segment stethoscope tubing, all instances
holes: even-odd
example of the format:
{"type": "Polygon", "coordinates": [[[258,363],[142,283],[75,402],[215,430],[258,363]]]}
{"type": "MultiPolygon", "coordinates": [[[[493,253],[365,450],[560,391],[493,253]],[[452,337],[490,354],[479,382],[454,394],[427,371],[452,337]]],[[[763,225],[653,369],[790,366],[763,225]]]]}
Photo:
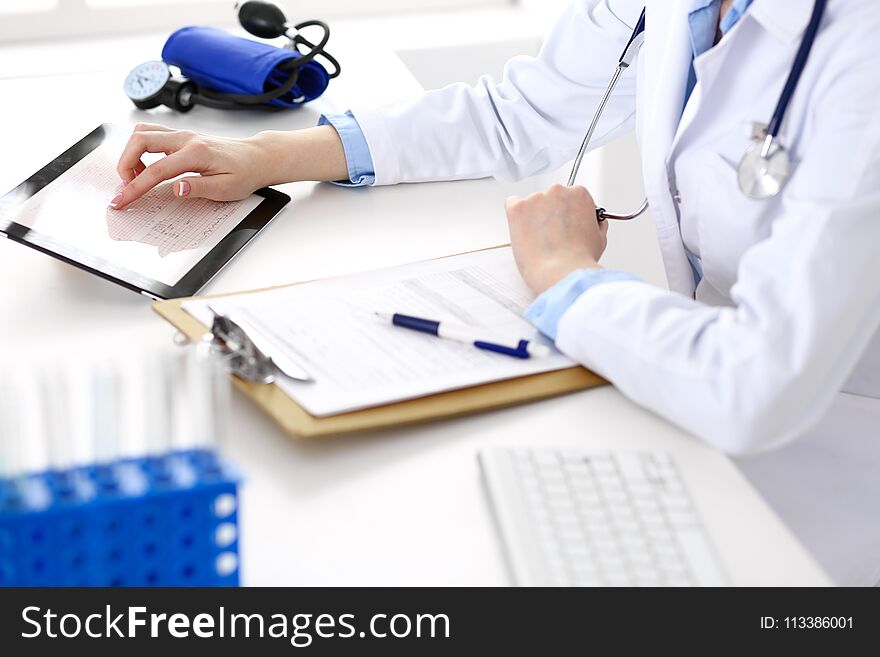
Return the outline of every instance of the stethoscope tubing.
{"type": "Polygon", "coordinates": [[[823,17],[827,0],[815,0],[814,6],[811,17],[798,50],[782,92],[767,129],[768,136],[773,138],[777,137],[787,111],[805,67],[823,17]]]}
{"type": "MultiPolygon", "coordinates": [[[[593,116],[592,120],[574,161],[569,179],[567,183],[568,187],[574,187],[583,160],[591,142],[599,121],[617,85],[622,74],[633,62],[644,40],[646,10],[643,9],[639,19],[621,55],[609,82],[593,116]]],[[[626,214],[611,213],[600,207],[596,208],[597,219],[601,222],[607,219],[620,220],[631,220],[643,214],[648,208],[649,203],[647,197],[640,207],[634,213],[626,214]]]]}
{"type": "Polygon", "coordinates": [[[603,112],[613,92],[622,73],[627,68],[620,63],[615,69],[610,81],[599,103],[573,164],[570,176],[567,183],[568,188],[574,186],[585,155],[591,142],[594,133],[603,112]]]}
{"type": "MultiPolygon", "coordinates": [[[[804,70],[823,17],[827,0],[815,0],[810,20],[807,26],[779,99],[768,126],[760,152],[762,161],[770,157],[774,151],[774,146],[785,155],[783,146],[777,143],[777,138],[789,106],[804,70]]],[[[644,8],[594,114],[584,139],[574,161],[571,173],[567,183],[568,188],[574,186],[585,155],[591,142],[599,121],[624,70],[632,64],[644,39],[646,10],[644,8]]],[[[638,217],[648,209],[649,203],[647,198],[635,212],[627,214],[616,214],[599,207],[596,208],[597,218],[600,222],[606,219],[629,220],[638,217]]],[[[773,196],[784,183],[784,178],[778,182],[776,190],[768,194],[773,196]]]]}

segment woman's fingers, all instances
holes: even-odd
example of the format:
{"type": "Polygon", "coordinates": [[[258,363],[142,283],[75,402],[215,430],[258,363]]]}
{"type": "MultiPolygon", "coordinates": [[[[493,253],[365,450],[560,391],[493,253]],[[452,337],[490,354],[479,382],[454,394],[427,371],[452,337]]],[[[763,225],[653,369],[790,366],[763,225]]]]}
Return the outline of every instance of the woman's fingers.
{"type": "Polygon", "coordinates": [[[140,159],[136,164],[135,167],[128,172],[128,175],[122,175],[120,172],[120,176],[126,185],[138,175],[144,171],[146,167],[140,159]]]}
{"type": "Polygon", "coordinates": [[[140,158],[145,153],[164,153],[168,154],[178,151],[193,137],[192,133],[181,131],[137,131],[133,133],[125,147],[117,165],[117,171],[124,182],[130,183],[143,165],[140,158]]]}
{"type": "Polygon", "coordinates": [[[174,131],[174,129],[158,124],[141,122],[135,125],[134,132],[157,131],[166,132],[170,132],[174,131]]]}
{"type": "Polygon", "coordinates": [[[176,152],[148,166],[125,187],[122,192],[110,201],[110,207],[118,210],[123,208],[137,199],[160,183],[169,180],[194,169],[193,164],[184,152],[176,152]]]}
{"type": "Polygon", "coordinates": [[[173,190],[176,196],[192,198],[205,198],[217,201],[225,201],[238,200],[249,195],[249,191],[243,192],[240,186],[235,186],[235,176],[227,173],[207,176],[189,176],[182,178],[174,183],[173,190]]]}
{"type": "Polygon", "coordinates": [[[192,132],[172,130],[151,124],[139,124],[126,145],[118,163],[118,173],[126,184],[121,192],[108,202],[111,208],[123,209],[160,183],[174,179],[186,173],[201,174],[176,180],[171,190],[179,197],[206,198],[219,201],[242,199],[260,186],[260,181],[266,177],[261,169],[265,157],[261,148],[254,140],[225,139],[196,134],[192,132]],[[145,167],[141,159],[144,153],[166,153],[165,157],[145,167]]]}

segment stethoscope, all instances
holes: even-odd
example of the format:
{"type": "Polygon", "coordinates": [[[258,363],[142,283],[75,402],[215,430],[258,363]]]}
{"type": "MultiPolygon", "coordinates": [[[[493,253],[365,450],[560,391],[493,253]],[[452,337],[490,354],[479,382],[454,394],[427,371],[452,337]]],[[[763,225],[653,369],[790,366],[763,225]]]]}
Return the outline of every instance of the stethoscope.
{"type": "MultiPolygon", "coordinates": [[[[791,159],[786,149],[779,139],[780,129],[815,40],[824,12],[827,0],[816,0],[810,20],[770,122],[753,135],[753,143],[742,157],[738,166],[738,186],[746,197],[756,200],[770,199],[778,194],[791,175],[791,159]]],[[[634,61],[644,41],[645,23],[645,10],[643,9],[639,19],[613,73],[609,83],[599,103],[577,155],[567,185],[574,186],[581,165],[601,116],[622,74],[634,61]]],[[[614,214],[600,207],[596,209],[598,220],[632,220],[648,210],[649,204],[647,198],[636,211],[628,214],[614,214]]]]}

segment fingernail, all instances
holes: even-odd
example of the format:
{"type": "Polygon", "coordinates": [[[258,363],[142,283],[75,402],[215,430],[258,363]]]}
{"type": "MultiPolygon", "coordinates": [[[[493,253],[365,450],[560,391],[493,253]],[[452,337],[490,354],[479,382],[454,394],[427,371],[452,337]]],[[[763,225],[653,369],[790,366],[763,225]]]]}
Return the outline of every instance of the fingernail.
{"type": "Polygon", "coordinates": [[[177,182],[178,188],[178,196],[182,197],[187,196],[190,192],[190,183],[184,180],[182,180],[177,182]]]}
{"type": "Polygon", "coordinates": [[[113,197],[109,204],[109,207],[114,208],[120,203],[123,197],[124,196],[120,193],[113,197]]]}

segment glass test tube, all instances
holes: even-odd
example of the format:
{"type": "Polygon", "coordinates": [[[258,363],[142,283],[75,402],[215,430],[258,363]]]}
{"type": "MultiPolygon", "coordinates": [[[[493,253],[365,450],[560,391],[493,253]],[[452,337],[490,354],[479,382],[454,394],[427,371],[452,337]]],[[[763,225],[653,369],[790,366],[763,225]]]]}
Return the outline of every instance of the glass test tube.
{"type": "Polygon", "coordinates": [[[71,467],[73,460],[73,453],[70,432],[70,419],[68,393],[68,382],[65,369],[54,363],[46,363],[39,370],[40,405],[42,413],[42,429],[41,442],[45,446],[47,464],[50,469],[61,470],[71,467]]]}
{"type": "Polygon", "coordinates": [[[23,438],[21,434],[21,409],[19,405],[20,390],[13,382],[2,382],[0,386],[0,479],[10,479],[20,474],[22,469],[19,446],[23,438]]]}
{"type": "Polygon", "coordinates": [[[89,430],[89,436],[93,461],[98,464],[108,464],[119,457],[122,431],[122,397],[123,387],[121,374],[116,363],[106,361],[96,366],[91,372],[91,420],[89,430]]]}

